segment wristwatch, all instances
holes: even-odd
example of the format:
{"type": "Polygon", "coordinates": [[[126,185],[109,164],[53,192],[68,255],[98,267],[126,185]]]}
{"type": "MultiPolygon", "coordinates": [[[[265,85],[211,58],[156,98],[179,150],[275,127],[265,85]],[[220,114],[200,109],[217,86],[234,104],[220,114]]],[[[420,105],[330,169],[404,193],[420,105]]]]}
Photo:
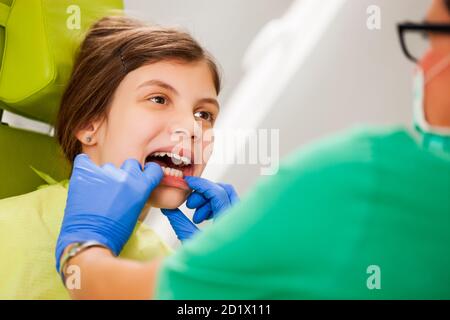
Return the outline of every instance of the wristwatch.
{"type": "Polygon", "coordinates": [[[80,253],[91,247],[102,247],[107,249],[110,250],[110,249],[101,243],[96,241],[88,241],[84,242],[77,242],[73,243],[68,246],[68,250],[64,253],[61,259],[60,268],[59,273],[63,282],[63,283],[65,287],[65,272],[66,266],[70,259],[71,259],[80,253]]]}

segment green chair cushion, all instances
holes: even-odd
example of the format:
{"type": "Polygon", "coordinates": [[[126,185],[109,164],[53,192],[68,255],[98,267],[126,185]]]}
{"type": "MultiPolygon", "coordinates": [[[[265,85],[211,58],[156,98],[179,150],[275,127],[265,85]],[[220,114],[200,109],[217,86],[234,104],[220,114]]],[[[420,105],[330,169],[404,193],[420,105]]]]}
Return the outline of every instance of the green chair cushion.
{"type": "Polygon", "coordinates": [[[0,0],[0,24],[5,27],[0,33],[1,64],[0,75],[0,107],[20,115],[47,123],[54,124],[61,97],[65,86],[70,76],[76,51],[90,25],[102,16],[121,13],[123,8],[123,0],[0,0]]]}
{"type": "Polygon", "coordinates": [[[63,155],[62,151],[54,138],[49,136],[4,125],[0,125],[0,148],[1,152],[0,161],[0,199],[34,191],[38,186],[42,185],[42,180],[33,170],[33,168],[47,173],[58,181],[66,179],[70,176],[70,165],[63,155]]]}

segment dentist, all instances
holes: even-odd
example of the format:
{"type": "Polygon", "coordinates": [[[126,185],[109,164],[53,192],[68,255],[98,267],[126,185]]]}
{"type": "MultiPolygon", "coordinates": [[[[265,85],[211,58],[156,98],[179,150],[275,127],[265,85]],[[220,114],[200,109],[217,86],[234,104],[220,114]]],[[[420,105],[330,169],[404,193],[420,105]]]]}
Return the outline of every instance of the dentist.
{"type": "MultiPolygon", "coordinates": [[[[143,171],[134,160],[128,160],[120,169],[96,167],[83,155],[77,157],[70,183],[66,211],[56,251],[58,268],[68,281],[77,269],[81,284],[78,288],[68,285],[72,298],[91,299],[104,298],[123,299],[330,299],[450,299],[450,61],[450,0],[433,0],[424,23],[407,23],[399,26],[401,44],[408,58],[418,60],[415,91],[415,128],[364,128],[334,137],[299,151],[285,161],[277,174],[261,182],[246,198],[220,217],[213,225],[189,239],[174,255],[164,260],[140,263],[116,257],[133,228],[145,200],[163,175],[156,164],[148,164],[143,171]],[[404,38],[408,32],[425,34],[429,40],[429,52],[416,58],[404,38]]],[[[204,201],[209,201],[212,215],[232,203],[230,196],[224,207],[213,187],[203,188],[186,179],[193,189],[204,195],[204,201]]]]}

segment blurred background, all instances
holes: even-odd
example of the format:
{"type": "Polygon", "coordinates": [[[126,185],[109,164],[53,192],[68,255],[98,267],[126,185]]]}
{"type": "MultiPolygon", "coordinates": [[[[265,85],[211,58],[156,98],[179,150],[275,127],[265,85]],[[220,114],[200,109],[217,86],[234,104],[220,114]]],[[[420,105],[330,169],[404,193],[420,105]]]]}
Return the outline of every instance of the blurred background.
{"type": "MultiPolygon", "coordinates": [[[[217,127],[226,129],[232,126],[245,126],[250,129],[279,129],[279,153],[281,158],[304,144],[338,131],[360,124],[410,124],[412,116],[411,79],[414,66],[405,59],[401,51],[395,23],[408,20],[421,22],[430,0],[230,0],[225,1],[209,0],[125,0],[125,8],[129,15],[157,24],[181,27],[188,30],[208,50],[215,56],[223,71],[223,90],[220,97],[222,111],[217,127]],[[367,9],[374,5],[380,8],[380,29],[371,30],[366,26],[369,15],[367,9]]],[[[245,194],[261,176],[259,165],[230,165],[210,166],[204,174],[208,178],[233,184],[241,195],[245,194]]],[[[148,222],[174,247],[179,245],[166,221],[156,209],[149,215],[148,222]]],[[[3,119],[11,125],[44,132],[48,131],[47,126],[5,112],[3,119]]]]}

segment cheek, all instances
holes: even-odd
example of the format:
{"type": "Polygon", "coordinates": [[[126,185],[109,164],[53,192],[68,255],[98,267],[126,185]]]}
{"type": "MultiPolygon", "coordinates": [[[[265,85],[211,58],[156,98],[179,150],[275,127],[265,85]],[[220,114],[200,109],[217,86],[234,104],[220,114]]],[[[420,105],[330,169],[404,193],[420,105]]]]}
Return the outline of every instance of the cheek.
{"type": "Polygon", "coordinates": [[[426,88],[426,93],[425,98],[428,100],[433,99],[431,100],[437,99],[435,98],[448,100],[448,83],[450,83],[450,64],[449,55],[447,52],[435,50],[430,50],[421,60],[419,64],[423,70],[426,78],[429,77],[433,77],[427,81],[426,88]],[[448,66],[437,74],[433,75],[433,68],[439,68],[439,64],[444,62],[448,60],[448,66]]]}
{"type": "Polygon", "coordinates": [[[203,159],[203,164],[206,165],[210,158],[212,154],[214,146],[214,132],[212,128],[207,128],[209,129],[204,130],[202,135],[202,139],[201,146],[203,159]]]}
{"type": "Polygon", "coordinates": [[[448,88],[450,81],[450,67],[448,71],[443,72],[438,75],[431,81],[427,83],[426,87],[425,100],[425,104],[428,105],[432,104],[436,105],[437,104],[446,106],[450,105],[450,97],[448,88]]]}
{"type": "Polygon", "coordinates": [[[418,63],[421,67],[424,70],[425,74],[432,68],[440,62],[447,58],[449,54],[450,53],[442,51],[434,50],[429,50],[422,58],[418,63]]]}
{"type": "Polygon", "coordinates": [[[104,138],[103,143],[99,142],[99,147],[102,147],[103,162],[111,162],[119,167],[127,158],[135,158],[140,161],[145,152],[146,147],[163,129],[159,127],[161,121],[155,121],[155,119],[149,115],[130,111],[128,114],[117,115],[108,119],[108,124],[104,134],[104,138]]]}
{"type": "Polygon", "coordinates": [[[203,159],[204,159],[203,163],[205,166],[208,162],[212,154],[214,146],[214,142],[210,141],[208,141],[203,143],[203,159]]]}

